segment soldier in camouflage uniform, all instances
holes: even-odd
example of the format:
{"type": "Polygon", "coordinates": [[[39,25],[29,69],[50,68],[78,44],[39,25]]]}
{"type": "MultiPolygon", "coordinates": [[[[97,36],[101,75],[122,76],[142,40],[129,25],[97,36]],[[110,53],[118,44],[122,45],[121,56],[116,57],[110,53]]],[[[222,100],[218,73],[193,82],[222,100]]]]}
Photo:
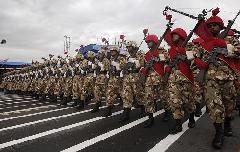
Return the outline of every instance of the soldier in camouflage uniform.
{"type": "Polygon", "coordinates": [[[169,65],[165,68],[166,73],[170,75],[168,80],[169,84],[170,105],[172,110],[174,121],[175,119],[175,124],[170,130],[170,134],[175,134],[182,131],[182,120],[184,117],[185,113],[189,114],[189,118],[188,127],[190,128],[194,128],[195,126],[194,114],[195,110],[195,105],[194,96],[195,98],[193,87],[194,89],[194,78],[192,70],[190,68],[190,64],[189,64],[185,48],[181,47],[184,41],[187,37],[187,36],[186,32],[182,29],[181,28],[177,28],[172,31],[169,29],[164,37],[169,46],[171,47],[169,51],[169,55],[170,61],[169,65]]]}
{"type": "Polygon", "coordinates": [[[163,80],[164,70],[164,65],[165,65],[167,61],[165,51],[164,49],[158,50],[157,46],[158,42],[159,41],[157,36],[155,35],[148,35],[145,40],[148,46],[149,50],[145,55],[145,60],[146,64],[144,66],[140,71],[142,79],[144,78],[145,79],[144,98],[144,104],[146,113],[149,119],[145,122],[144,127],[147,128],[152,127],[154,123],[154,119],[153,114],[156,110],[156,102],[159,98],[162,103],[164,107],[165,111],[164,118],[166,122],[169,118],[171,113],[170,108],[168,102],[168,97],[167,82],[163,80]]]}
{"type": "Polygon", "coordinates": [[[61,104],[63,105],[67,105],[67,103],[71,102],[72,98],[71,99],[72,91],[72,82],[73,78],[72,80],[73,76],[73,63],[74,63],[72,58],[70,58],[68,63],[64,65],[63,64],[64,79],[63,94],[63,100],[61,104]]]}
{"type": "MultiPolygon", "coordinates": [[[[204,85],[199,83],[200,82],[196,81],[196,77],[200,70],[199,70],[194,62],[194,60],[191,60],[191,68],[193,72],[194,78],[195,97],[195,103],[196,107],[195,114],[196,117],[200,117],[202,115],[201,106],[203,104],[205,104],[204,97],[204,85]]],[[[200,45],[204,42],[203,41],[201,38],[198,38],[194,39],[188,44],[186,52],[188,54],[189,52],[189,56],[194,53],[191,52],[195,52],[197,57],[201,58],[203,57],[203,53],[201,52],[204,52],[203,47],[200,45]]]]}
{"type": "Polygon", "coordinates": [[[81,65],[84,74],[82,87],[79,89],[84,89],[82,90],[81,91],[81,98],[79,106],[76,108],[81,109],[83,109],[85,104],[89,103],[93,95],[94,81],[95,73],[94,73],[96,68],[95,53],[92,51],[88,51],[87,54],[87,59],[83,60],[82,64],[81,65]]]}
{"type": "Polygon", "coordinates": [[[54,101],[54,95],[55,79],[55,69],[54,69],[57,63],[57,60],[56,59],[52,59],[52,56],[50,59],[50,63],[48,67],[48,74],[47,72],[48,76],[47,83],[45,90],[44,94],[45,92],[45,96],[46,95],[49,97],[50,101],[54,101]]]}
{"type": "Polygon", "coordinates": [[[107,108],[104,114],[105,117],[112,115],[112,111],[114,104],[115,99],[121,95],[121,94],[120,74],[122,70],[125,63],[125,58],[119,56],[119,47],[115,46],[114,46],[110,48],[111,53],[110,66],[109,74],[109,79],[106,92],[106,102],[107,108]]]}
{"type": "Polygon", "coordinates": [[[107,74],[110,68],[110,61],[107,59],[106,54],[106,49],[108,48],[101,48],[98,53],[97,65],[96,70],[96,79],[94,89],[94,99],[95,105],[92,111],[90,112],[94,113],[98,111],[99,111],[99,107],[101,106],[101,101],[104,96],[105,98],[106,93],[106,89],[108,81],[107,74]]]}
{"type": "Polygon", "coordinates": [[[56,82],[54,92],[55,99],[59,98],[58,97],[62,100],[63,100],[63,90],[65,82],[63,66],[68,63],[66,61],[66,60],[60,56],[58,56],[58,62],[56,70],[55,79],[56,77],[56,82]]]}
{"type": "Polygon", "coordinates": [[[144,66],[144,62],[145,62],[143,55],[137,52],[138,51],[138,47],[135,41],[130,41],[126,43],[127,50],[130,56],[127,59],[123,69],[123,73],[124,77],[123,82],[123,92],[122,90],[123,107],[124,111],[120,119],[120,122],[124,122],[129,120],[129,116],[131,109],[133,105],[136,107],[140,107],[141,109],[142,114],[144,113],[143,96],[143,84],[141,80],[140,79],[139,71],[140,67],[144,66]]]}
{"type": "Polygon", "coordinates": [[[82,94],[83,88],[82,90],[83,86],[83,82],[84,74],[82,69],[81,68],[82,60],[83,62],[84,58],[82,54],[78,53],[75,58],[74,72],[73,83],[72,92],[74,104],[73,102],[72,107],[78,106],[81,102],[81,97],[83,93],[82,94]]]}
{"type": "MultiPolygon", "coordinates": [[[[239,37],[234,35],[236,34],[231,30],[228,32],[228,36],[225,38],[227,45],[227,47],[229,51],[229,56],[233,56],[231,57],[238,56],[239,58],[240,54],[240,44],[239,37]]],[[[236,110],[238,110],[239,111],[239,115],[240,117],[240,73],[236,73],[235,81],[236,95],[236,110]]]]}
{"type": "Polygon", "coordinates": [[[236,53],[235,49],[230,49],[230,47],[227,47],[227,44],[223,38],[219,37],[221,31],[224,25],[223,21],[220,17],[216,16],[219,11],[218,9],[216,14],[215,12],[216,10],[213,11],[213,16],[205,21],[200,22],[198,28],[195,29],[195,33],[204,40],[204,44],[202,45],[206,51],[203,58],[206,59],[208,55],[214,51],[218,50],[217,56],[213,62],[206,62],[206,60],[195,59],[200,69],[206,69],[207,71],[205,84],[206,96],[206,104],[209,111],[209,115],[213,122],[216,132],[215,136],[212,142],[212,146],[217,149],[221,149],[224,141],[224,136],[232,136],[233,132],[231,127],[232,113],[235,107],[235,103],[236,89],[234,86],[234,81],[236,78],[235,74],[240,72],[240,61],[235,57],[236,53]],[[229,57],[227,56],[232,54],[235,56],[229,57]]]}

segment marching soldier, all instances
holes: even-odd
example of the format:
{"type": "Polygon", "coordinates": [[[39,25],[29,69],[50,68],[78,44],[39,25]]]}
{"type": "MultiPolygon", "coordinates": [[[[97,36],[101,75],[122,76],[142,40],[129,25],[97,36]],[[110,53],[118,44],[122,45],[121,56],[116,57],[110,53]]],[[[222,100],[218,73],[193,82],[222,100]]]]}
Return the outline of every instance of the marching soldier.
{"type": "Polygon", "coordinates": [[[86,64],[86,60],[82,63],[83,69],[83,70],[85,73],[85,75],[83,79],[82,94],[82,98],[80,103],[78,107],[76,108],[81,109],[83,109],[85,104],[89,103],[93,96],[94,81],[95,73],[94,73],[96,68],[95,53],[92,51],[88,51],[87,54],[87,62],[86,64]]]}
{"type": "Polygon", "coordinates": [[[169,85],[170,101],[170,105],[173,113],[173,117],[175,121],[175,125],[170,130],[170,134],[175,134],[182,131],[182,120],[184,117],[186,111],[189,115],[189,120],[188,127],[190,128],[194,128],[195,126],[194,113],[195,109],[194,92],[193,90],[194,86],[194,80],[193,73],[190,68],[190,65],[187,60],[186,50],[182,47],[182,45],[184,41],[187,37],[186,31],[180,28],[177,28],[172,31],[169,28],[164,38],[170,47],[169,53],[170,61],[169,65],[168,65],[165,70],[167,71],[165,72],[169,74],[169,85]]]}
{"type": "Polygon", "coordinates": [[[111,56],[110,63],[109,75],[109,79],[106,92],[106,102],[107,108],[105,112],[104,116],[107,117],[112,115],[112,111],[114,104],[114,100],[121,95],[121,93],[120,74],[122,70],[125,63],[125,59],[124,58],[119,56],[119,47],[115,46],[110,48],[111,56]]]}
{"type": "MultiPolygon", "coordinates": [[[[200,82],[196,81],[196,77],[200,70],[199,70],[194,62],[194,60],[191,60],[191,68],[193,72],[194,78],[195,97],[195,103],[196,107],[195,114],[196,117],[200,117],[202,115],[201,106],[201,105],[205,103],[204,98],[204,85],[199,83],[200,82]]],[[[201,58],[203,57],[203,53],[201,52],[204,52],[202,47],[201,45],[203,42],[204,41],[200,38],[195,38],[197,39],[193,39],[191,43],[188,43],[188,45],[186,49],[186,54],[190,53],[190,55],[192,55],[194,54],[190,52],[195,52],[197,57],[201,58]]]]}
{"type": "Polygon", "coordinates": [[[218,8],[212,11],[212,16],[208,19],[199,21],[198,28],[195,29],[195,33],[205,41],[202,45],[206,51],[204,55],[204,61],[197,58],[195,60],[200,69],[205,73],[206,70],[206,75],[200,79],[199,80],[203,79],[205,77],[206,83],[205,81],[206,99],[206,104],[208,108],[210,117],[212,119],[216,132],[215,136],[212,142],[212,146],[217,149],[221,149],[224,141],[224,136],[232,136],[233,132],[232,133],[231,120],[232,113],[235,107],[235,100],[236,90],[234,86],[235,73],[240,73],[240,62],[238,58],[232,57],[226,57],[233,50],[227,49],[227,45],[223,37],[220,33],[224,26],[223,20],[219,17],[217,15],[219,12],[218,8]],[[211,55],[216,53],[216,56],[211,55]]]}
{"type": "Polygon", "coordinates": [[[151,127],[154,123],[154,119],[153,114],[156,110],[156,100],[161,99],[162,102],[165,110],[165,114],[164,114],[167,118],[170,114],[170,108],[168,104],[168,99],[167,82],[163,80],[164,70],[164,66],[166,62],[166,57],[165,50],[161,49],[159,51],[157,47],[159,39],[156,35],[148,35],[145,40],[148,46],[149,50],[145,55],[145,60],[146,64],[144,68],[141,68],[140,73],[145,77],[146,81],[145,80],[144,102],[145,110],[148,117],[148,120],[145,122],[144,127],[146,128],[151,127]]]}
{"type": "Polygon", "coordinates": [[[80,100],[82,99],[80,99],[83,94],[83,88],[82,90],[83,86],[83,82],[84,80],[83,73],[84,75],[83,71],[80,66],[81,66],[82,62],[84,58],[82,54],[78,53],[75,58],[74,72],[73,83],[72,91],[73,99],[74,103],[72,105],[73,107],[77,106],[81,103],[80,100]]]}
{"type": "Polygon", "coordinates": [[[72,90],[72,86],[73,70],[73,63],[74,63],[72,58],[69,58],[68,61],[68,63],[64,65],[63,64],[63,68],[64,76],[63,76],[65,80],[64,79],[63,94],[63,100],[61,104],[63,105],[67,105],[67,103],[71,102],[72,98],[71,100],[72,90]]]}
{"type": "Polygon", "coordinates": [[[108,81],[107,75],[110,68],[110,62],[106,55],[106,48],[101,48],[98,53],[98,57],[96,71],[96,75],[97,75],[94,88],[94,99],[95,105],[92,111],[90,112],[94,113],[98,111],[99,111],[99,107],[101,106],[101,101],[103,97],[106,97],[106,89],[108,81]]]}
{"type": "Polygon", "coordinates": [[[124,110],[120,119],[120,122],[124,122],[130,119],[129,118],[129,117],[131,109],[134,103],[136,107],[141,107],[141,111],[142,115],[144,113],[143,96],[143,84],[140,80],[140,77],[139,72],[140,68],[144,66],[144,62],[145,62],[143,57],[140,53],[138,54],[137,55],[138,47],[135,41],[128,41],[126,45],[127,50],[129,54],[129,56],[127,59],[127,63],[124,65],[123,72],[124,77],[123,82],[122,96],[123,102],[123,108],[124,110]]]}

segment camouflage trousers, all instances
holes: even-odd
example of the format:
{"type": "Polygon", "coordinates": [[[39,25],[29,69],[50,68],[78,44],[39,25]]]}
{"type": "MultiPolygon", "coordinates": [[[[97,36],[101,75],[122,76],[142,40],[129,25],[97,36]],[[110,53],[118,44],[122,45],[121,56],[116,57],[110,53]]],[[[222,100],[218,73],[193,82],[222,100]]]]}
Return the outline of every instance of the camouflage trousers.
{"type": "Polygon", "coordinates": [[[84,77],[83,86],[83,90],[82,94],[83,96],[83,100],[85,100],[87,96],[92,95],[93,95],[94,89],[93,91],[94,87],[94,78],[92,73],[90,73],[85,76],[84,77]]]}
{"type": "Polygon", "coordinates": [[[25,82],[23,84],[23,91],[29,91],[30,86],[31,82],[31,80],[25,80],[25,82]]]}
{"type": "Polygon", "coordinates": [[[170,80],[169,85],[170,103],[171,109],[173,114],[173,118],[176,119],[181,119],[185,116],[184,115],[185,112],[190,113],[194,112],[195,110],[194,91],[193,90],[194,87],[191,82],[186,81],[180,82],[171,82],[170,80]]]}
{"type": "Polygon", "coordinates": [[[36,79],[33,79],[31,83],[29,91],[36,91],[37,81],[36,79]]]}
{"type": "Polygon", "coordinates": [[[47,84],[45,90],[45,94],[54,94],[54,90],[55,84],[56,80],[55,82],[55,77],[54,76],[50,76],[47,81],[47,84]]]}
{"type": "Polygon", "coordinates": [[[37,85],[36,89],[38,94],[42,94],[44,92],[46,85],[46,83],[44,83],[44,79],[38,79],[37,81],[37,85]]]}
{"type": "Polygon", "coordinates": [[[163,106],[164,110],[170,110],[170,106],[168,101],[169,97],[169,94],[167,90],[167,87],[163,86],[167,84],[159,83],[159,85],[149,85],[145,86],[144,92],[145,92],[144,98],[144,102],[145,110],[147,113],[154,113],[156,108],[155,105],[155,101],[158,101],[158,99],[160,99],[159,101],[161,102],[163,106]]]}
{"type": "Polygon", "coordinates": [[[145,83],[144,94],[144,101],[145,111],[148,113],[154,113],[156,108],[155,102],[158,100],[161,102],[165,110],[170,110],[170,106],[168,101],[169,99],[168,84],[165,82],[163,82],[162,77],[157,74],[153,71],[150,71],[145,83]]]}
{"type": "Polygon", "coordinates": [[[106,88],[107,80],[105,74],[99,74],[96,79],[95,85],[94,88],[94,99],[95,103],[97,103],[101,102],[102,98],[105,97],[106,93],[106,88]]]}
{"type": "Polygon", "coordinates": [[[124,108],[131,108],[133,106],[133,102],[136,102],[136,104],[141,105],[143,105],[143,84],[141,83],[139,78],[140,78],[138,73],[132,73],[134,74],[129,74],[124,77],[123,82],[123,89],[122,93],[123,105],[124,108]]]}
{"type": "Polygon", "coordinates": [[[202,104],[200,103],[204,102],[204,86],[203,86],[197,82],[196,83],[195,81],[194,86],[195,90],[194,88],[195,93],[193,94],[195,94],[195,98],[194,99],[195,103],[197,103],[202,104]]]}
{"type": "Polygon", "coordinates": [[[58,96],[63,93],[63,87],[65,83],[63,78],[61,77],[62,78],[58,78],[57,77],[55,86],[54,91],[54,95],[57,96],[58,96]]]}
{"type": "Polygon", "coordinates": [[[239,105],[240,105],[240,76],[237,76],[237,78],[235,82],[236,94],[236,104],[239,105]]]}
{"type": "Polygon", "coordinates": [[[82,94],[83,90],[83,77],[79,76],[80,75],[76,75],[73,77],[73,81],[72,84],[73,82],[72,91],[73,99],[76,99],[83,98],[81,97],[83,93],[82,94]]]}
{"type": "Polygon", "coordinates": [[[116,99],[119,95],[120,97],[120,91],[121,87],[120,86],[120,82],[119,78],[115,76],[111,76],[108,82],[108,83],[106,91],[106,105],[109,106],[113,106],[115,98],[116,99]]]}
{"type": "Polygon", "coordinates": [[[63,88],[64,97],[70,97],[72,94],[72,77],[67,77],[66,79],[65,77],[65,82],[63,88]]]}
{"type": "Polygon", "coordinates": [[[225,117],[231,117],[233,111],[235,107],[235,102],[234,97],[235,99],[236,92],[233,81],[225,81],[217,80],[209,79],[211,80],[207,80],[205,88],[206,90],[206,103],[209,110],[209,115],[213,122],[219,123],[223,123],[225,117]]]}

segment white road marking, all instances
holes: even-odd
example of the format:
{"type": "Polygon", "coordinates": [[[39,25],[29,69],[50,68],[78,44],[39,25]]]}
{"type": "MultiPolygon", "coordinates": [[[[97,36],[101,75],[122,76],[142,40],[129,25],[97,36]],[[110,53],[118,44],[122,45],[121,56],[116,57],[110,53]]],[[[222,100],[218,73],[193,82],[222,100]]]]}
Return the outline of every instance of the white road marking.
{"type": "MultiPolygon", "coordinates": [[[[71,129],[77,127],[93,122],[99,120],[106,118],[104,117],[96,117],[94,118],[80,122],[66,126],[60,128],[49,130],[45,132],[39,133],[34,135],[19,139],[10,141],[5,143],[0,144],[0,147],[1,149],[4,148],[18,144],[28,141],[40,138],[41,137],[42,137],[52,134],[62,131],[71,129]]],[[[113,116],[117,115],[121,113],[122,113],[122,109],[121,111],[116,112],[111,115],[113,116]]]]}
{"type": "MultiPolygon", "coordinates": [[[[40,123],[43,122],[54,120],[62,118],[70,117],[76,115],[89,112],[93,109],[89,109],[87,110],[86,110],[78,112],[73,113],[60,116],[54,117],[52,117],[48,118],[35,121],[30,122],[17,125],[13,126],[0,129],[0,132],[14,129],[27,126],[40,123]]],[[[100,107],[102,108],[106,108],[108,106],[102,106],[104,107],[100,107]]]]}
{"type": "Polygon", "coordinates": [[[60,111],[67,109],[71,109],[71,107],[65,107],[67,108],[63,108],[51,110],[37,113],[30,114],[19,116],[6,118],[0,119],[0,123],[2,121],[10,120],[18,118],[21,118],[33,116],[44,114],[53,112],[60,111]]]}
{"type": "Polygon", "coordinates": [[[13,113],[20,113],[21,112],[34,110],[47,108],[52,107],[57,107],[57,105],[46,105],[48,106],[44,106],[31,108],[24,109],[11,111],[7,112],[0,113],[0,115],[7,115],[13,113]]]}
{"type": "MultiPolygon", "coordinates": [[[[75,152],[79,151],[96,143],[104,140],[117,134],[121,132],[129,129],[135,126],[140,124],[141,123],[142,123],[148,119],[147,117],[143,117],[143,118],[136,120],[119,128],[109,131],[103,134],[91,139],[85,141],[81,143],[71,147],[60,152],[75,152]]],[[[163,113],[164,111],[165,110],[161,110],[159,111],[155,113],[154,112],[154,117],[155,117],[163,113]]]]}
{"type": "Polygon", "coordinates": [[[41,105],[48,103],[51,103],[49,102],[44,102],[46,103],[41,103],[35,104],[37,103],[24,105],[19,105],[8,107],[0,108],[0,110],[7,109],[15,108],[22,107],[30,106],[41,105]]]}
{"type": "MultiPolygon", "coordinates": [[[[163,139],[158,143],[151,149],[147,152],[164,152],[176,141],[189,129],[188,126],[188,122],[187,120],[184,124],[183,122],[183,131],[178,133],[178,134],[173,135],[169,135],[165,138],[163,139]]],[[[206,110],[205,106],[202,111],[204,114],[206,110]]],[[[202,116],[200,117],[195,117],[196,122],[199,118],[203,117],[202,116]]]]}

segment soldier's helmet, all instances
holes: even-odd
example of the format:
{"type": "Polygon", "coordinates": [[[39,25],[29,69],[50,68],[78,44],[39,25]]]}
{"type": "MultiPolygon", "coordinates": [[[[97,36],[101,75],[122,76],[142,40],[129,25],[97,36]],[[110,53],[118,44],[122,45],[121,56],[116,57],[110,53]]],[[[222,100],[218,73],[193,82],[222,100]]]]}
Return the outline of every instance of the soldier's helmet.
{"type": "Polygon", "coordinates": [[[105,54],[106,56],[107,48],[105,47],[101,47],[99,51],[98,50],[98,54],[105,54]]]}
{"type": "Polygon", "coordinates": [[[222,29],[224,27],[224,23],[222,19],[218,16],[217,15],[220,11],[219,12],[219,8],[215,8],[217,9],[212,10],[212,16],[206,20],[206,24],[208,25],[214,23],[218,24],[222,29]]]}
{"type": "Polygon", "coordinates": [[[78,59],[82,60],[84,59],[84,58],[83,54],[79,53],[77,53],[76,57],[75,55],[76,60],[80,60],[78,59]]]}
{"type": "Polygon", "coordinates": [[[145,40],[146,43],[150,43],[148,42],[152,41],[157,44],[158,43],[158,39],[157,35],[148,35],[145,40]]]}
{"type": "Polygon", "coordinates": [[[110,51],[113,51],[120,52],[120,50],[118,46],[111,46],[110,49],[110,51]]]}
{"type": "Polygon", "coordinates": [[[88,51],[87,53],[87,57],[90,58],[94,58],[95,57],[95,53],[92,51],[88,51]]]}
{"type": "Polygon", "coordinates": [[[177,28],[175,29],[170,33],[172,34],[176,34],[183,38],[184,39],[188,38],[187,37],[187,35],[186,31],[181,28],[177,28]]]}
{"type": "Polygon", "coordinates": [[[135,48],[137,48],[138,47],[136,42],[134,41],[129,41],[126,43],[126,47],[131,47],[131,46],[135,48]]]}

